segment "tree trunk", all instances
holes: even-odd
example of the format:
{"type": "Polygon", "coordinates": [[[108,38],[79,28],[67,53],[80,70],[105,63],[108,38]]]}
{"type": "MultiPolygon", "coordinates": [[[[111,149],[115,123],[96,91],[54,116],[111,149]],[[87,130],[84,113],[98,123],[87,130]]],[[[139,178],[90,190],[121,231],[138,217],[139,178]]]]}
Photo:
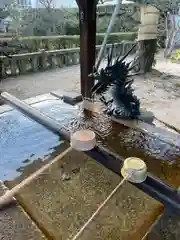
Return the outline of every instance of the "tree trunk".
{"type": "Polygon", "coordinates": [[[148,40],[144,40],[138,41],[138,49],[136,55],[132,64],[132,66],[135,65],[134,71],[137,72],[141,72],[146,73],[151,71],[152,69],[153,64],[155,59],[155,55],[157,48],[157,39],[150,39],[148,40]]]}

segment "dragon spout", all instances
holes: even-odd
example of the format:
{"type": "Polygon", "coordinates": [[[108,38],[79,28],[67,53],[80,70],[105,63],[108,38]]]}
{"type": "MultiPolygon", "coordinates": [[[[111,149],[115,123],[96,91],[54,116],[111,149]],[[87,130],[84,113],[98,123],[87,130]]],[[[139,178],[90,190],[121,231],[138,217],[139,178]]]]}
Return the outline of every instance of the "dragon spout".
{"type": "Polygon", "coordinates": [[[136,45],[134,45],[126,55],[120,59],[118,56],[114,61],[113,58],[113,45],[110,52],[108,55],[108,59],[106,67],[101,69],[100,71],[94,71],[93,76],[96,83],[91,90],[92,95],[93,99],[96,96],[105,104],[107,113],[116,117],[126,119],[132,119],[137,118],[140,114],[140,102],[138,98],[134,94],[134,90],[132,87],[133,80],[130,77],[130,72],[133,68],[130,63],[126,63],[125,59],[130,53],[136,45]],[[106,97],[112,98],[107,102],[106,97]]]}

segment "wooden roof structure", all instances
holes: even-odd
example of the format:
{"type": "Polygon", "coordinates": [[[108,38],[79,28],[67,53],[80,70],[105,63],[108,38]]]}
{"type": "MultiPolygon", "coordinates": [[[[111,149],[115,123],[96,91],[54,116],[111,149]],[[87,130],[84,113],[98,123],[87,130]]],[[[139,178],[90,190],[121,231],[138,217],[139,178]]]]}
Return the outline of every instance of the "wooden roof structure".
{"type": "Polygon", "coordinates": [[[80,32],[80,61],[81,83],[81,94],[85,97],[90,97],[90,90],[94,84],[94,82],[92,78],[88,76],[93,70],[94,64],[95,66],[96,50],[96,28],[97,8],[98,0],[76,0],[79,10],[80,32]]]}
{"type": "Polygon", "coordinates": [[[97,4],[97,0],[76,0],[77,4],[79,8],[79,12],[80,32],[80,62],[81,84],[81,94],[85,97],[90,97],[90,90],[94,84],[94,82],[92,78],[88,76],[93,70],[93,66],[95,65],[96,49],[96,16],[97,4]]]}

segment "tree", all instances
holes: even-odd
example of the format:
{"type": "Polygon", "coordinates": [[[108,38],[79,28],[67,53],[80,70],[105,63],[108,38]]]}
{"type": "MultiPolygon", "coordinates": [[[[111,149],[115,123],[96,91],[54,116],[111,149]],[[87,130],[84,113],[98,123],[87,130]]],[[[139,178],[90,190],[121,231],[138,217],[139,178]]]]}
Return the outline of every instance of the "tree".
{"type": "Polygon", "coordinates": [[[17,0],[12,0],[5,6],[7,7],[5,7],[9,14],[10,19],[11,23],[11,27],[12,31],[17,38],[21,33],[21,32],[23,25],[23,17],[20,6],[19,5],[17,0]]]}
{"type": "Polygon", "coordinates": [[[51,9],[54,9],[55,7],[54,0],[38,0],[38,2],[37,2],[39,7],[42,8],[40,7],[46,8],[50,13],[51,9]]]}
{"type": "Polygon", "coordinates": [[[53,32],[55,24],[56,24],[55,13],[54,0],[38,0],[38,6],[39,8],[35,10],[35,19],[36,17],[35,27],[38,33],[38,28],[41,33],[45,32],[44,33],[43,35],[51,35],[51,32],[53,32]]]}
{"type": "Polygon", "coordinates": [[[64,13],[64,27],[63,25],[64,30],[64,34],[67,35],[78,35],[80,34],[79,23],[79,15],[78,11],[77,11],[74,9],[64,9],[66,8],[62,9],[64,13]]]}
{"type": "Polygon", "coordinates": [[[32,18],[29,18],[31,9],[23,9],[20,5],[18,0],[9,0],[6,4],[4,10],[8,12],[8,16],[10,21],[10,25],[9,28],[13,35],[13,37],[17,38],[22,35],[25,30],[29,26],[31,25],[32,21],[29,20],[32,18]]]}
{"type": "Polygon", "coordinates": [[[65,18],[65,10],[63,9],[55,8],[55,1],[53,0],[38,0],[38,8],[34,10],[34,19],[35,17],[34,26],[34,34],[37,35],[49,35],[64,34],[65,18]]]}

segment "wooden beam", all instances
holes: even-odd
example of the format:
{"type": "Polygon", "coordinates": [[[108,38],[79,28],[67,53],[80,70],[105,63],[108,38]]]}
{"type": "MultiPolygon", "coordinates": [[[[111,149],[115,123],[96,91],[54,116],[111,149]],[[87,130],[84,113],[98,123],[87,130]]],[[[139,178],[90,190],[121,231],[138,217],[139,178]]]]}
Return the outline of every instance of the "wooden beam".
{"type": "Polygon", "coordinates": [[[90,90],[94,84],[94,82],[92,78],[88,76],[93,70],[93,66],[95,65],[96,45],[96,10],[97,0],[76,0],[79,7],[79,11],[80,31],[80,61],[81,83],[81,94],[85,97],[90,97],[90,90]]]}

